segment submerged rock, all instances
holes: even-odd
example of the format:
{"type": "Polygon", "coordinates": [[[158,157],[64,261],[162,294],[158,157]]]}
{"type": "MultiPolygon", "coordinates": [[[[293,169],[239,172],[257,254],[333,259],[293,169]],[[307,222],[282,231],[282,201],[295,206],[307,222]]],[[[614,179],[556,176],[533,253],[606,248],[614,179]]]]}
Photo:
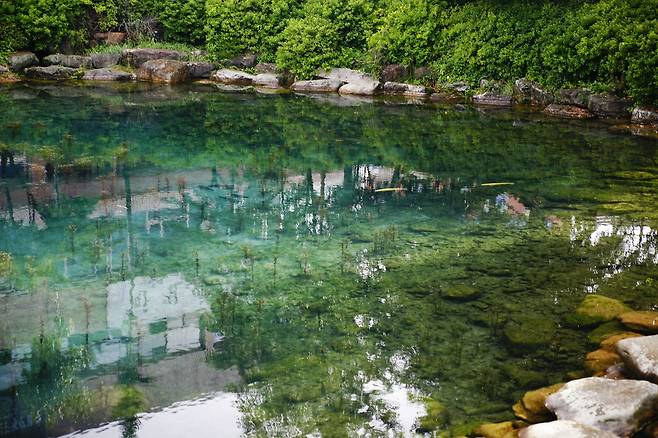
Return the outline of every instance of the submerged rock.
{"type": "Polygon", "coordinates": [[[46,67],[30,67],[25,70],[25,74],[29,79],[52,80],[65,80],[74,78],[78,72],[76,69],[60,66],[53,65],[46,67]]]}
{"type": "Polygon", "coordinates": [[[92,58],[88,56],[72,55],[57,54],[53,54],[43,58],[43,64],[47,66],[50,65],[59,65],[72,68],[92,68],[92,58]]]}
{"type": "Polygon", "coordinates": [[[518,431],[523,425],[523,423],[516,421],[506,421],[499,423],[489,423],[480,425],[473,429],[473,433],[475,436],[487,438],[516,438],[518,435],[518,431]]]}
{"type": "Polygon", "coordinates": [[[594,345],[598,345],[607,338],[613,335],[628,332],[628,328],[622,324],[617,320],[604,323],[594,329],[589,333],[587,337],[589,342],[594,345]]]}
{"type": "Polygon", "coordinates": [[[29,67],[38,65],[39,61],[35,54],[31,52],[16,52],[8,57],[8,63],[11,70],[15,72],[21,72],[29,67]]]}
{"type": "Polygon", "coordinates": [[[631,122],[635,124],[648,125],[658,125],[658,109],[645,107],[647,108],[637,107],[633,109],[631,117],[631,122]]]}
{"type": "Polygon", "coordinates": [[[620,321],[626,326],[632,329],[645,333],[658,333],[658,312],[652,311],[634,311],[620,314],[619,316],[620,321]]]}
{"type": "Polygon", "coordinates": [[[186,64],[180,61],[164,59],[158,59],[143,63],[137,73],[137,79],[141,81],[149,81],[159,83],[175,84],[184,82],[189,80],[189,71],[186,64]]]}
{"type": "Polygon", "coordinates": [[[602,94],[589,96],[588,105],[588,109],[592,112],[603,117],[622,118],[626,118],[630,116],[630,109],[632,105],[632,101],[612,95],[608,93],[604,93],[602,94]]]}
{"type": "Polygon", "coordinates": [[[312,80],[298,81],[293,83],[291,87],[292,91],[309,92],[337,92],[343,83],[342,81],[334,79],[320,79],[318,80],[312,80]]]}
{"type": "Polygon", "coordinates": [[[628,369],[632,370],[639,377],[658,383],[658,335],[652,336],[628,338],[619,341],[616,345],[617,351],[623,360],[628,369]]]}
{"type": "Polygon", "coordinates": [[[563,387],[565,383],[559,383],[550,386],[531,391],[525,393],[521,400],[513,406],[513,410],[516,416],[521,419],[532,423],[536,423],[549,420],[555,417],[553,413],[546,408],[545,404],[546,398],[563,387]]]}
{"type": "Polygon", "coordinates": [[[213,64],[208,62],[187,62],[186,64],[188,68],[190,78],[194,79],[205,78],[209,78],[214,68],[213,64]]]}
{"type": "Polygon", "coordinates": [[[390,94],[395,94],[409,96],[416,96],[423,97],[428,95],[428,89],[424,86],[395,82],[386,82],[383,86],[383,92],[390,94]]]}
{"type": "Polygon", "coordinates": [[[367,80],[363,80],[359,81],[355,81],[349,82],[338,89],[339,94],[362,95],[368,95],[368,96],[377,94],[380,90],[381,86],[381,83],[377,81],[367,80]]]}
{"type": "Polygon", "coordinates": [[[632,436],[636,432],[654,415],[658,401],[658,385],[646,381],[626,380],[613,380],[597,377],[590,377],[569,382],[561,389],[547,398],[546,407],[556,414],[559,420],[570,420],[624,437],[632,436]]]}
{"type": "Polygon", "coordinates": [[[519,434],[519,438],[618,438],[615,434],[589,426],[578,423],[574,421],[563,420],[559,420],[546,423],[542,423],[533,425],[521,430],[519,434]]]}
{"type": "Polygon", "coordinates": [[[536,105],[547,105],[553,103],[555,99],[552,94],[540,87],[540,85],[524,78],[515,81],[514,86],[514,93],[520,103],[536,105]]]}
{"type": "Polygon", "coordinates": [[[112,67],[119,64],[121,60],[121,54],[115,53],[95,53],[91,55],[92,66],[97,69],[104,68],[112,67]]]}
{"type": "Polygon", "coordinates": [[[502,95],[494,92],[486,92],[481,94],[473,96],[473,102],[478,105],[499,106],[512,106],[513,100],[511,96],[502,95]]]}
{"type": "Polygon", "coordinates": [[[220,69],[211,76],[211,80],[225,84],[240,85],[252,85],[255,76],[238,70],[230,69],[220,69]]]}
{"type": "Polygon", "coordinates": [[[609,350],[599,349],[586,354],[585,364],[585,368],[590,375],[605,375],[605,372],[610,368],[620,363],[621,363],[621,357],[616,353],[609,350]]]}
{"type": "Polygon", "coordinates": [[[621,302],[621,301],[600,295],[594,294],[590,294],[585,297],[576,310],[574,314],[569,316],[568,321],[573,324],[580,326],[586,326],[611,321],[621,314],[629,311],[631,309],[621,302]]]}
{"type": "Polygon", "coordinates": [[[537,316],[525,315],[509,322],[505,325],[504,332],[505,338],[512,347],[532,349],[548,345],[552,342],[556,329],[556,323],[550,319],[537,316]]]}
{"type": "Polygon", "coordinates": [[[183,53],[173,50],[145,48],[135,48],[133,49],[124,49],[122,53],[122,63],[132,67],[138,68],[148,61],[164,59],[175,60],[179,60],[183,58],[183,53]]]}
{"type": "Polygon", "coordinates": [[[580,119],[587,119],[595,116],[588,110],[584,108],[574,105],[554,104],[549,104],[543,111],[548,114],[553,116],[565,118],[580,119]]]}
{"type": "Polygon", "coordinates": [[[82,77],[83,80],[98,81],[127,81],[135,79],[135,76],[132,74],[124,71],[107,68],[103,68],[99,69],[96,69],[85,71],[82,77]]]}
{"type": "Polygon", "coordinates": [[[466,301],[474,299],[480,296],[480,290],[474,287],[468,285],[462,284],[457,285],[442,287],[442,296],[449,299],[460,301],[466,301]]]}

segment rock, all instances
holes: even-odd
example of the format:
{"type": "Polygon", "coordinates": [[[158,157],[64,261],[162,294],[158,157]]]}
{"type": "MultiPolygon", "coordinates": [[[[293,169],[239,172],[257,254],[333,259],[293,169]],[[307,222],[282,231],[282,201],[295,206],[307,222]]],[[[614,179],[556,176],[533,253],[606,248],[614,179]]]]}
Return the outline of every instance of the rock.
{"type": "Polygon", "coordinates": [[[554,418],[553,413],[546,408],[545,404],[546,398],[560,389],[564,386],[564,383],[559,383],[550,386],[531,391],[525,393],[521,400],[513,406],[513,410],[516,416],[531,423],[536,423],[546,421],[554,418]]]}
{"type": "Polygon", "coordinates": [[[120,63],[122,55],[117,53],[95,53],[91,55],[92,66],[97,69],[104,68],[112,67],[120,63]]]}
{"type": "Polygon", "coordinates": [[[362,80],[360,81],[356,81],[350,82],[340,87],[337,91],[341,94],[358,95],[368,95],[366,96],[374,95],[378,93],[381,87],[381,83],[377,81],[367,80],[362,80]]]}
{"type": "Polygon", "coordinates": [[[43,58],[43,63],[45,66],[54,65],[60,65],[65,67],[76,68],[92,68],[92,61],[91,57],[87,56],[74,55],[52,54],[54,55],[49,55],[43,58]]]}
{"type": "Polygon", "coordinates": [[[195,79],[205,78],[209,78],[214,68],[213,64],[208,62],[187,62],[186,64],[188,69],[190,78],[195,79]]]}
{"type": "Polygon", "coordinates": [[[543,111],[548,114],[553,116],[565,118],[580,119],[587,119],[595,116],[588,110],[584,108],[575,105],[549,104],[543,111]]]}
{"type": "Polygon", "coordinates": [[[572,89],[564,89],[559,91],[557,100],[560,104],[573,105],[584,108],[588,108],[588,102],[591,95],[591,91],[587,89],[579,88],[574,88],[572,89]]]}
{"type": "Polygon", "coordinates": [[[355,70],[344,68],[334,68],[328,71],[322,70],[316,71],[316,76],[320,78],[337,80],[345,83],[358,82],[379,82],[373,77],[365,73],[355,70]]]}
{"type": "Polygon", "coordinates": [[[254,67],[257,63],[257,56],[253,54],[247,54],[238,56],[228,60],[228,65],[240,68],[250,68],[254,67]]]}
{"type": "Polygon", "coordinates": [[[591,375],[605,375],[605,372],[611,367],[615,366],[621,362],[621,357],[616,353],[612,351],[601,349],[586,354],[585,365],[586,371],[591,375]]]}
{"type": "Polygon", "coordinates": [[[629,112],[632,105],[632,101],[615,96],[607,93],[596,95],[590,95],[588,102],[588,109],[593,113],[602,117],[623,118],[630,116],[629,112]]]}
{"type": "Polygon", "coordinates": [[[289,82],[288,78],[284,76],[271,73],[262,73],[255,76],[253,80],[253,85],[262,87],[275,89],[280,88],[287,86],[289,82]]]}
{"type": "Polygon", "coordinates": [[[418,96],[423,97],[428,95],[428,89],[424,86],[408,84],[404,83],[392,82],[385,82],[383,88],[383,92],[390,94],[395,94],[409,96],[418,96]]]}
{"type": "Polygon", "coordinates": [[[453,90],[459,93],[464,93],[470,89],[470,87],[468,83],[461,81],[459,82],[451,83],[446,85],[446,88],[453,90]]]}
{"type": "Polygon", "coordinates": [[[6,72],[0,72],[0,84],[4,84],[11,83],[19,82],[21,79],[15,74],[8,71],[4,71],[6,72]]]}
{"type": "Polygon", "coordinates": [[[587,336],[589,342],[594,345],[598,345],[604,340],[610,336],[628,331],[627,327],[626,327],[617,320],[604,323],[592,330],[587,336]]]}
{"type": "Polygon", "coordinates": [[[145,62],[149,61],[162,59],[177,60],[182,59],[183,55],[182,53],[174,50],[146,48],[135,48],[133,49],[124,49],[122,53],[122,63],[135,68],[141,67],[145,62]]]}
{"type": "Polygon", "coordinates": [[[458,284],[456,285],[449,286],[441,288],[441,296],[450,299],[460,301],[466,301],[474,299],[480,296],[480,290],[474,287],[468,285],[462,284],[458,284]]]}
{"type": "Polygon", "coordinates": [[[389,64],[383,68],[381,75],[382,82],[394,82],[398,81],[403,78],[407,75],[407,69],[404,65],[398,64],[389,64]]]}
{"type": "Polygon", "coordinates": [[[559,420],[546,423],[535,424],[523,429],[519,433],[519,438],[618,438],[615,434],[608,432],[589,426],[578,423],[574,421],[559,420]]]}
{"type": "Polygon", "coordinates": [[[127,36],[126,32],[100,32],[94,34],[94,39],[99,42],[104,42],[105,44],[112,45],[120,44],[124,42],[127,36]]]}
{"type": "Polygon", "coordinates": [[[614,320],[617,316],[630,310],[626,305],[619,301],[602,295],[590,294],[585,297],[573,314],[568,317],[568,322],[580,326],[586,326],[614,320]]]}
{"type": "Polygon", "coordinates": [[[83,80],[98,81],[127,81],[135,79],[135,75],[120,70],[116,70],[109,68],[103,68],[99,69],[96,69],[85,71],[82,77],[83,80]]]}
{"type": "Polygon", "coordinates": [[[632,329],[645,333],[658,333],[658,312],[652,311],[634,311],[620,314],[619,316],[620,321],[626,326],[632,329]]]}
{"type": "Polygon", "coordinates": [[[465,101],[465,99],[463,95],[452,92],[444,92],[438,91],[440,92],[435,92],[431,94],[429,98],[432,102],[445,103],[461,103],[465,101]]]}
{"type": "Polygon", "coordinates": [[[605,350],[612,351],[617,351],[615,346],[618,341],[625,339],[633,338],[637,337],[641,337],[642,335],[632,332],[623,332],[619,333],[613,334],[607,337],[600,342],[600,347],[605,350]]]}
{"type": "Polygon", "coordinates": [[[48,80],[65,80],[74,78],[77,74],[77,70],[69,67],[67,67],[52,65],[53,66],[41,67],[30,67],[25,70],[25,76],[31,79],[48,80]]]}
{"type": "Polygon", "coordinates": [[[639,377],[658,383],[658,335],[651,336],[628,338],[618,341],[616,345],[616,349],[629,370],[639,377]]]}
{"type": "Polygon", "coordinates": [[[425,66],[421,66],[414,69],[413,75],[414,79],[420,79],[418,80],[430,78],[433,74],[431,68],[425,66]]]}
{"type": "Polygon", "coordinates": [[[631,122],[635,124],[648,125],[658,125],[658,109],[645,107],[645,108],[637,107],[632,110],[631,122]]]}
{"type": "Polygon", "coordinates": [[[0,75],[1,73],[5,73],[9,72],[9,70],[6,66],[2,65],[0,65],[0,75]]]}
{"type": "Polygon", "coordinates": [[[317,80],[312,80],[298,81],[293,83],[291,87],[292,91],[309,92],[337,92],[339,88],[343,85],[342,81],[331,79],[321,79],[317,80]]]}
{"type": "Polygon", "coordinates": [[[137,79],[141,81],[147,81],[159,83],[175,84],[184,82],[189,80],[189,71],[187,66],[184,62],[166,59],[158,59],[143,63],[137,73],[137,79]]]}
{"type": "Polygon", "coordinates": [[[39,61],[35,54],[30,52],[16,52],[8,57],[8,63],[11,70],[15,72],[21,72],[25,69],[32,66],[37,66],[39,63],[39,61]]]}
{"type": "Polygon", "coordinates": [[[276,71],[276,65],[273,63],[260,63],[256,64],[255,69],[258,73],[275,73],[276,71]]]}
{"type": "Polygon", "coordinates": [[[473,433],[475,436],[487,438],[514,438],[518,437],[518,430],[523,424],[516,421],[505,421],[507,422],[483,424],[473,429],[473,433]]]}
{"type": "Polygon", "coordinates": [[[473,102],[478,105],[501,106],[511,106],[513,102],[512,97],[491,92],[486,92],[481,94],[473,96],[473,102]]]}
{"type": "Polygon", "coordinates": [[[553,103],[555,99],[552,94],[542,88],[536,83],[523,78],[515,81],[514,86],[514,92],[518,102],[521,103],[535,105],[547,105],[553,103]]]}
{"type": "Polygon", "coordinates": [[[504,332],[505,337],[509,344],[515,347],[531,349],[548,345],[552,342],[556,329],[555,323],[551,319],[540,317],[533,317],[529,315],[525,315],[509,322],[505,325],[504,332]]]}
{"type": "Polygon", "coordinates": [[[218,82],[225,84],[242,85],[252,85],[255,76],[238,70],[228,69],[221,69],[211,75],[211,79],[218,82]]]}
{"type": "Polygon", "coordinates": [[[547,398],[546,403],[547,408],[555,413],[559,420],[570,420],[624,437],[629,437],[642,428],[644,423],[654,415],[658,401],[658,385],[646,381],[628,380],[613,380],[597,377],[590,377],[569,382],[561,389],[547,398]]]}

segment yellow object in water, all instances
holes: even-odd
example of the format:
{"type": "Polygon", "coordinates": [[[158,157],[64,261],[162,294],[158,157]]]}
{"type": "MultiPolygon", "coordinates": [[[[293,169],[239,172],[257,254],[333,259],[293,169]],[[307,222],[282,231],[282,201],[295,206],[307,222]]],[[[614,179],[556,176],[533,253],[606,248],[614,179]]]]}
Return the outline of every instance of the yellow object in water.
{"type": "Polygon", "coordinates": [[[507,186],[510,185],[514,185],[514,183],[512,182],[493,182],[491,183],[482,183],[481,186],[486,187],[507,186]]]}
{"type": "Polygon", "coordinates": [[[383,189],[379,189],[375,190],[375,193],[386,192],[395,192],[406,191],[406,189],[404,188],[381,188],[383,189]]]}

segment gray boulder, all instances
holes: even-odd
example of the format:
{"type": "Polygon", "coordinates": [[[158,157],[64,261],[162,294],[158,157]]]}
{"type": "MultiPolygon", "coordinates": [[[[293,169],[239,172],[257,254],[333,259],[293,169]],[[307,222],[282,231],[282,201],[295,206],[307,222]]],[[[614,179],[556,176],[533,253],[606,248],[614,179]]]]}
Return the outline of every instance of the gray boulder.
{"type": "Polygon", "coordinates": [[[473,96],[473,102],[478,105],[497,106],[511,106],[513,102],[512,96],[501,95],[494,92],[486,92],[481,94],[473,96]]]}
{"type": "Polygon", "coordinates": [[[147,61],[163,59],[174,60],[179,60],[183,58],[183,53],[174,50],[143,48],[135,48],[133,49],[124,49],[122,53],[122,63],[129,66],[137,68],[141,67],[147,61]]]}
{"type": "Polygon", "coordinates": [[[134,75],[120,70],[116,70],[109,68],[103,68],[99,69],[96,69],[85,71],[82,80],[99,81],[129,81],[134,79],[136,77],[134,75]]]}
{"type": "Polygon", "coordinates": [[[658,125],[658,109],[653,108],[641,107],[637,107],[633,109],[631,119],[632,123],[636,124],[649,125],[658,125]]]}
{"type": "Polygon", "coordinates": [[[623,339],[614,344],[618,353],[622,358],[627,368],[631,370],[639,377],[658,383],[658,335],[637,337],[623,339]]]}
{"type": "Polygon", "coordinates": [[[282,88],[288,85],[289,81],[287,77],[283,75],[279,75],[271,73],[262,73],[255,76],[253,80],[253,85],[266,88],[271,88],[273,89],[282,88]]]}
{"type": "Polygon", "coordinates": [[[386,82],[383,86],[383,92],[389,94],[393,94],[409,96],[423,97],[428,95],[429,93],[427,88],[423,86],[396,82],[386,82]]]}
{"type": "Polygon", "coordinates": [[[56,54],[52,54],[47,56],[43,58],[43,63],[45,66],[54,65],[60,65],[65,67],[76,68],[92,68],[92,58],[88,56],[72,55],[56,54]]]}
{"type": "Polygon", "coordinates": [[[630,110],[632,103],[630,100],[618,97],[607,93],[589,96],[588,105],[588,109],[595,114],[603,117],[622,118],[630,117],[630,110]]]}
{"type": "Polygon", "coordinates": [[[320,79],[316,80],[307,80],[294,82],[291,87],[292,91],[303,92],[337,92],[338,90],[344,82],[336,79],[320,79]]]}
{"type": "Polygon", "coordinates": [[[470,89],[470,87],[468,83],[460,81],[460,82],[451,83],[446,85],[447,88],[455,91],[460,93],[464,93],[470,89]]]}
{"type": "Polygon", "coordinates": [[[404,65],[398,64],[389,64],[383,68],[381,75],[381,80],[384,82],[396,82],[403,78],[407,75],[407,69],[404,65]]]}
{"type": "Polygon", "coordinates": [[[209,78],[214,68],[213,64],[208,62],[186,62],[189,72],[189,74],[192,79],[209,78]]]}
{"type": "Polygon", "coordinates": [[[211,79],[217,82],[225,84],[240,85],[252,85],[255,76],[238,70],[228,69],[221,69],[212,74],[211,79]]]}
{"type": "Polygon", "coordinates": [[[550,422],[535,424],[523,429],[519,433],[519,438],[618,438],[615,434],[578,423],[573,421],[558,420],[550,422]]]}
{"type": "Polygon", "coordinates": [[[349,82],[339,88],[338,92],[341,94],[357,95],[368,96],[377,94],[381,88],[381,84],[379,81],[369,80],[360,80],[349,82]]]}
{"type": "Polygon", "coordinates": [[[517,79],[514,84],[514,92],[515,96],[520,103],[535,105],[547,105],[553,103],[555,99],[552,94],[542,88],[535,82],[524,79],[517,79]]]}
{"type": "Polygon", "coordinates": [[[95,53],[91,55],[92,65],[94,68],[98,69],[112,67],[119,64],[123,55],[116,53],[95,53]]]}
{"type": "Polygon", "coordinates": [[[544,110],[545,113],[556,117],[578,119],[587,119],[595,116],[588,110],[584,108],[574,105],[549,104],[544,110]]]}
{"type": "Polygon", "coordinates": [[[25,69],[32,66],[37,66],[39,63],[39,61],[35,54],[30,52],[16,52],[9,56],[8,61],[11,70],[15,72],[21,72],[25,69]]]}
{"type": "Polygon", "coordinates": [[[167,59],[157,59],[143,63],[137,73],[137,79],[141,81],[148,81],[158,83],[177,84],[189,80],[189,71],[186,63],[179,61],[167,59]]]}
{"type": "Polygon", "coordinates": [[[328,71],[324,70],[320,70],[316,72],[316,76],[320,78],[338,80],[345,83],[356,82],[379,82],[373,77],[363,72],[355,70],[344,68],[334,68],[328,71]]]}
{"type": "Polygon", "coordinates": [[[578,106],[583,108],[587,108],[589,99],[592,94],[590,90],[582,88],[573,88],[571,89],[563,89],[558,92],[557,103],[569,105],[573,105],[578,106]]]}
{"type": "Polygon", "coordinates": [[[546,403],[547,408],[556,414],[558,420],[570,420],[624,437],[629,437],[641,429],[645,423],[655,415],[658,401],[658,385],[646,381],[628,380],[614,380],[597,377],[590,377],[569,382],[561,389],[547,398],[546,403]]]}
{"type": "Polygon", "coordinates": [[[31,79],[46,80],[65,80],[74,78],[77,74],[77,70],[73,68],[54,65],[44,67],[30,67],[25,70],[25,76],[31,79]]]}
{"type": "Polygon", "coordinates": [[[228,64],[235,67],[240,68],[253,68],[257,63],[257,55],[251,54],[247,54],[238,56],[228,60],[228,64]]]}

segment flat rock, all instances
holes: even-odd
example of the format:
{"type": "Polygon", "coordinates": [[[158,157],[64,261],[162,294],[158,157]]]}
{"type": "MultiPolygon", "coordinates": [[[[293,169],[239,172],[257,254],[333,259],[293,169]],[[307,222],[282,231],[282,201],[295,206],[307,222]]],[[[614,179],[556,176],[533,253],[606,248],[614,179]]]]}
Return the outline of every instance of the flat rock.
{"type": "Polygon", "coordinates": [[[362,80],[356,81],[349,82],[338,89],[339,94],[359,95],[363,95],[368,96],[377,94],[380,90],[382,84],[378,81],[368,80],[362,80]]]}
{"type": "Polygon", "coordinates": [[[217,82],[225,84],[240,85],[252,85],[255,76],[238,70],[230,69],[220,69],[211,75],[211,79],[217,82]]]}
{"type": "Polygon", "coordinates": [[[129,81],[134,79],[136,77],[132,74],[124,71],[107,68],[102,68],[98,69],[94,69],[85,71],[82,77],[83,80],[98,81],[129,81]]]}
{"type": "Polygon", "coordinates": [[[421,97],[429,95],[427,87],[422,86],[396,82],[384,82],[383,89],[384,93],[401,95],[410,96],[417,96],[421,97]]]}
{"type": "Polygon", "coordinates": [[[31,79],[48,80],[65,80],[74,78],[77,74],[77,70],[73,68],[53,65],[45,67],[30,67],[25,70],[25,76],[31,79]]]}
{"type": "Polygon", "coordinates": [[[553,413],[546,408],[545,403],[547,397],[556,392],[564,386],[564,383],[559,383],[550,386],[531,391],[525,393],[521,400],[513,406],[513,410],[516,416],[531,423],[535,423],[549,420],[554,418],[553,413]]]}
{"type": "Polygon", "coordinates": [[[604,338],[600,343],[600,348],[606,350],[612,351],[616,351],[616,343],[624,339],[634,338],[636,337],[640,337],[643,335],[633,332],[624,331],[626,332],[616,333],[604,338]]]}
{"type": "Polygon", "coordinates": [[[293,91],[306,92],[337,92],[343,83],[342,81],[335,79],[319,79],[317,80],[311,80],[297,81],[292,84],[291,88],[293,91]]]}
{"type": "Polygon", "coordinates": [[[122,53],[122,63],[132,67],[138,68],[148,61],[161,59],[178,60],[182,59],[183,55],[181,52],[173,50],[146,48],[135,48],[131,49],[124,49],[122,53]]]}
{"type": "Polygon", "coordinates": [[[633,102],[628,99],[621,98],[608,93],[604,93],[602,94],[590,96],[588,102],[588,109],[595,114],[603,117],[622,118],[626,118],[630,116],[630,109],[633,102]]]}
{"type": "Polygon", "coordinates": [[[590,375],[605,375],[605,373],[609,368],[619,364],[622,360],[620,356],[615,352],[609,350],[599,349],[586,354],[584,366],[590,375]]]}
{"type": "Polygon", "coordinates": [[[628,306],[618,300],[601,295],[591,294],[585,297],[576,310],[574,314],[569,316],[569,322],[573,323],[580,326],[586,326],[614,320],[618,316],[631,310],[628,306]]]}
{"type": "Polygon", "coordinates": [[[345,83],[358,82],[378,82],[374,77],[363,72],[355,70],[344,68],[335,68],[328,70],[320,70],[316,72],[316,76],[323,79],[331,79],[340,81],[345,83]]]}
{"type": "Polygon", "coordinates": [[[72,55],[56,54],[52,54],[47,56],[43,58],[43,64],[47,66],[50,65],[60,65],[65,67],[76,68],[92,68],[92,59],[90,56],[72,55]]]}
{"type": "Polygon", "coordinates": [[[554,116],[563,118],[580,119],[589,119],[595,116],[588,110],[579,106],[574,105],[556,104],[549,104],[544,110],[545,113],[554,116]]]}
{"type": "Polygon", "coordinates": [[[519,438],[618,438],[615,434],[575,422],[576,421],[558,420],[546,423],[535,424],[523,429],[519,433],[519,438]]]}
{"type": "Polygon", "coordinates": [[[658,312],[652,311],[634,311],[620,314],[618,319],[626,326],[632,329],[645,333],[658,333],[658,312]]]}
{"type": "Polygon", "coordinates": [[[473,96],[473,102],[478,105],[497,106],[511,106],[513,102],[512,97],[491,92],[486,92],[481,94],[473,96]]]}
{"type": "Polygon", "coordinates": [[[288,82],[287,78],[285,76],[272,73],[260,73],[254,77],[253,81],[253,85],[266,88],[278,89],[286,86],[288,82]]]}
{"type": "Polygon", "coordinates": [[[209,78],[214,68],[213,64],[208,62],[187,62],[186,64],[189,72],[190,78],[194,79],[198,79],[209,78]]]}
{"type": "Polygon", "coordinates": [[[8,57],[8,63],[11,70],[15,72],[21,72],[25,69],[32,66],[37,66],[39,63],[39,61],[35,54],[31,52],[16,52],[8,57]]]}
{"type": "Polygon", "coordinates": [[[148,81],[158,83],[177,84],[189,80],[189,73],[187,65],[183,62],[174,60],[164,59],[150,60],[142,64],[137,73],[137,79],[141,81],[148,81]]]}
{"type": "Polygon", "coordinates": [[[463,95],[456,92],[442,92],[441,91],[432,93],[429,97],[430,101],[440,103],[448,103],[452,104],[457,103],[462,103],[466,100],[463,95]]]}
{"type": "Polygon", "coordinates": [[[119,64],[121,60],[122,55],[118,53],[95,53],[91,55],[92,66],[97,69],[103,68],[112,67],[119,64]]]}
{"type": "Polygon", "coordinates": [[[590,377],[569,382],[561,389],[547,398],[546,403],[547,408],[556,414],[558,420],[570,420],[624,437],[629,437],[639,430],[655,414],[656,404],[658,400],[658,385],[646,381],[628,380],[613,380],[597,377],[590,377]]]}
{"type": "Polygon", "coordinates": [[[635,124],[648,125],[658,125],[658,109],[654,108],[644,107],[637,107],[633,109],[631,117],[631,122],[635,124]]]}
{"type": "Polygon", "coordinates": [[[617,351],[623,360],[628,369],[632,370],[639,377],[658,383],[658,335],[629,338],[623,339],[617,342],[616,347],[617,351]]]}

